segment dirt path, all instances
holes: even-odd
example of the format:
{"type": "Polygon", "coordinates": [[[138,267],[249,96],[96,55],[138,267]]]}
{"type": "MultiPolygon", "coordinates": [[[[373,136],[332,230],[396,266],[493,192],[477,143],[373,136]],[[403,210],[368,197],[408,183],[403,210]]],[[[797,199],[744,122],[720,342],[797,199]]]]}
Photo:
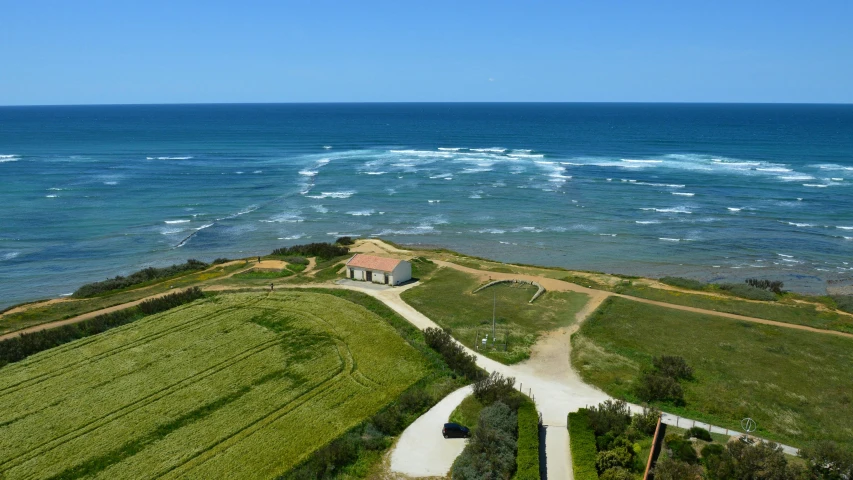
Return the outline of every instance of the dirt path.
{"type": "Polygon", "coordinates": [[[490,278],[494,280],[501,279],[520,279],[536,281],[543,285],[547,290],[558,291],[569,291],[583,293],[589,295],[597,304],[590,303],[583,309],[593,308],[585,313],[588,315],[598,307],[606,298],[611,296],[623,298],[633,301],[672,309],[721,317],[750,322],[817,333],[833,335],[849,338],[853,338],[853,334],[832,330],[821,329],[807,326],[764,319],[692,307],[673,304],[583,287],[566,281],[521,274],[490,272],[475,269],[458,265],[451,262],[441,261],[434,261],[439,265],[451,268],[474,275],[483,280],[490,278]]]}

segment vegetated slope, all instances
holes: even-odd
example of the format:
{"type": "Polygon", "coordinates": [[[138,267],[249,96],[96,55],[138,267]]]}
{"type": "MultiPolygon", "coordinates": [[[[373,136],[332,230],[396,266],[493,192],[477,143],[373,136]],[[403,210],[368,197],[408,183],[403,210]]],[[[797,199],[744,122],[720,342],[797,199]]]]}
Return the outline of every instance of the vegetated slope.
{"type": "Polygon", "coordinates": [[[478,329],[481,335],[492,328],[493,299],[497,298],[496,317],[498,339],[502,344],[505,332],[509,332],[509,346],[507,352],[495,351],[480,351],[486,355],[503,363],[510,364],[527,359],[539,333],[570,325],[575,321],[575,314],[588,302],[588,295],[571,292],[547,292],[531,304],[529,301],[537,291],[537,287],[529,285],[500,284],[472,294],[473,290],[481,285],[471,275],[448,268],[435,270],[422,285],[404,292],[401,296],[405,301],[444,328],[451,330],[454,337],[470,348],[474,348],[478,329]]]}
{"type": "Polygon", "coordinates": [[[61,346],[2,369],[0,380],[0,475],[4,478],[175,478],[272,478],[296,465],[310,453],[380,409],[428,372],[423,357],[397,335],[392,326],[364,308],[325,293],[224,294],[150,317],[106,333],[61,346]]]}
{"type": "Polygon", "coordinates": [[[758,422],[758,435],[799,447],[818,439],[832,440],[853,447],[853,418],[849,414],[853,399],[853,343],[850,339],[669,309],[618,298],[611,298],[605,302],[572,339],[572,363],[586,381],[617,397],[637,401],[634,391],[641,370],[651,366],[652,356],[664,355],[682,355],[694,370],[694,380],[682,382],[686,406],[659,404],[664,410],[740,431],[740,419],[750,416],[758,422]]]}

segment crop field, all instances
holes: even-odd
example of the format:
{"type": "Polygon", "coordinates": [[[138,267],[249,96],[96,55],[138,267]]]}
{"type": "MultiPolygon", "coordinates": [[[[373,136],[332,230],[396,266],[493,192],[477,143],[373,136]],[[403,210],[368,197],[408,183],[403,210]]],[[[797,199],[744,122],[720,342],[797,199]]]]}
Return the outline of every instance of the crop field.
{"type": "Polygon", "coordinates": [[[392,326],[365,308],[332,295],[310,292],[220,294],[92,337],[66,344],[0,369],[0,478],[104,479],[181,478],[274,478],[290,469],[317,449],[372,415],[429,372],[424,358],[398,335],[392,326]]]}
{"type": "Polygon", "coordinates": [[[853,340],[837,336],[745,322],[709,315],[679,311],[618,298],[610,298],[581,327],[572,339],[572,363],[585,381],[601,388],[610,395],[639,403],[634,391],[640,372],[651,365],[653,355],[682,355],[694,371],[694,379],[682,382],[686,405],[658,404],[665,411],[741,431],[740,420],[749,416],[756,420],[760,436],[798,447],[820,439],[834,440],[848,447],[853,446],[853,417],[849,414],[853,406],[853,340]]]}
{"type": "Polygon", "coordinates": [[[469,348],[476,348],[477,336],[491,330],[493,301],[496,297],[496,319],[499,342],[505,334],[509,334],[509,345],[506,352],[485,350],[481,353],[503,363],[512,364],[529,358],[530,349],[538,337],[543,332],[570,325],[575,322],[575,315],[587,302],[589,298],[586,294],[571,292],[547,292],[531,304],[527,303],[537,291],[536,287],[529,285],[501,284],[484,289],[476,294],[471,293],[480,285],[475,277],[447,267],[436,270],[425,279],[422,285],[404,292],[401,298],[445,329],[449,329],[454,337],[469,348]]]}

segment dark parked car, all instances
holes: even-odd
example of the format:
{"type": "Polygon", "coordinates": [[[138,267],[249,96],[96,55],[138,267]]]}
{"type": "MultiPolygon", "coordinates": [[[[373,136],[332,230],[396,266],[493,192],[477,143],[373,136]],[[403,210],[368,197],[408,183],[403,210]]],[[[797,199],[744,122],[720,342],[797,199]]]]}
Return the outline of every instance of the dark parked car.
{"type": "Polygon", "coordinates": [[[470,431],[467,427],[454,423],[445,423],[442,432],[444,438],[452,438],[456,437],[461,438],[466,438],[470,437],[470,431]]]}

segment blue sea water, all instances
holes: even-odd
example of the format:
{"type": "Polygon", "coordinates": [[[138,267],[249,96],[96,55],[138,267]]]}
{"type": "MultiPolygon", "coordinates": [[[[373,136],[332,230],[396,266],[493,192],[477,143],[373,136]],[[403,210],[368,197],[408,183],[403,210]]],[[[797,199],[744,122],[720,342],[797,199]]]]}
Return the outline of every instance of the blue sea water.
{"type": "Polygon", "coordinates": [[[70,293],[82,283],[193,258],[239,257],[266,253],[276,247],[343,236],[380,236],[400,243],[438,245],[495,259],[646,276],[679,275],[720,282],[755,277],[779,279],[800,291],[823,292],[827,281],[843,282],[853,278],[853,105],[580,104],[277,104],[273,105],[207,105],[0,107],[0,306],[70,293]]]}

